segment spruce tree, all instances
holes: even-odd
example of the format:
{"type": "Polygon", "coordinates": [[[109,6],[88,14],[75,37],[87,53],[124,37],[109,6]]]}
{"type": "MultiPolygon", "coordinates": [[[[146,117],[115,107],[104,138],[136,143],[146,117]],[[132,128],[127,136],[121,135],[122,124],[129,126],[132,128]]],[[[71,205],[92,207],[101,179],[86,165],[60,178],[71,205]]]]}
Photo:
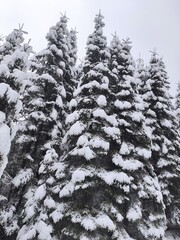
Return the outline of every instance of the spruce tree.
{"type": "Polygon", "coordinates": [[[175,105],[176,115],[178,123],[178,130],[180,126],[180,82],[178,82],[177,93],[175,99],[175,105]]]}
{"type": "Polygon", "coordinates": [[[0,159],[1,157],[0,166],[0,176],[2,176],[4,170],[7,164],[7,154],[9,153],[11,142],[14,137],[16,132],[15,127],[18,120],[18,115],[22,107],[22,104],[20,98],[20,94],[25,84],[27,78],[28,62],[29,55],[32,49],[28,44],[23,43],[24,41],[22,27],[18,30],[15,29],[12,33],[7,36],[5,41],[0,48],[0,94],[0,99],[1,103],[0,110],[1,115],[0,120],[1,127],[0,134],[0,159]]]}
{"type": "Polygon", "coordinates": [[[104,25],[102,15],[99,13],[95,18],[95,31],[88,37],[85,61],[83,68],[83,73],[78,88],[75,93],[77,103],[76,110],[67,117],[66,121],[69,126],[69,129],[64,139],[64,144],[68,147],[62,159],[62,163],[65,167],[64,171],[65,175],[62,178],[59,194],[61,201],[61,206],[56,213],[60,215],[62,219],[57,238],[62,239],[79,239],[83,240],[88,239],[119,239],[127,234],[120,224],[122,216],[119,212],[114,196],[120,184],[126,185],[130,180],[127,176],[116,172],[112,162],[113,143],[120,134],[116,117],[111,111],[111,103],[113,97],[109,89],[109,75],[108,62],[110,55],[107,47],[106,38],[103,34],[103,29],[104,25]]]}
{"type": "Polygon", "coordinates": [[[76,88],[77,88],[78,80],[78,70],[76,65],[77,61],[77,33],[76,29],[71,29],[69,33],[69,58],[70,56],[69,64],[71,67],[71,71],[72,83],[71,81],[72,86],[71,95],[69,100],[71,101],[73,98],[73,93],[76,88]]]}
{"type": "Polygon", "coordinates": [[[179,199],[179,180],[180,172],[179,163],[180,165],[179,156],[179,136],[177,130],[177,123],[173,107],[169,93],[169,84],[167,74],[165,69],[165,65],[162,59],[158,57],[155,51],[152,54],[149,65],[146,78],[142,87],[143,91],[143,95],[142,96],[145,103],[145,109],[144,113],[145,117],[145,123],[148,128],[148,134],[151,141],[151,145],[152,153],[151,162],[154,168],[159,180],[163,196],[163,200],[166,206],[166,212],[168,223],[168,227],[179,228],[179,199]]]}
{"type": "MultiPolygon", "coordinates": [[[[110,51],[111,55],[110,67],[112,74],[111,88],[115,96],[113,111],[117,116],[118,124],[120,132],[120,141],[118,141],[112,160],[116,167],[118,172],[125,174],[130,180],[126,187],[126,188],[122,185],[119,192],[119,197],[121,200],[119,207],[121,211],[123,218],[122,222],[129,236],[134,239],[163,239],[165,227],[165,223],[164,206],[158,180],[150,161],[151,157],[151,147],[149,138],[147,137],[143,126],[144,118],[141,111],[144,107],[139,99],[137,95],[138,91],[137,86],[137,82],[134,76],[135,64],[130,52],[131,47],[129,39],[124,40],[121,42],[116,34],[111,43],[110,51]]],[[[122,237],[118,239],[123,239],[122,237]]]]}
{"type": "Polygon", "coordinates": [[[137,87],[136,85],[137,92],[140,96],[142,99],[143,89],[143,88],[145,84],[144,82],[146,81],[148,73],[147,75],[147,68],[144,64],[143,58],[139,57],[136,62],[135,70],[135,74],[134,74],[136,81],[137,87]]]}
{"type": "MultiPolygon", "coordinates": [[[[18,225],[15,230],[18,234],[17,239],[42,239],[46,240],[51,239],[51,235],[55,230],[55,225],[52,221],[51,212],[55,209],[58,204],[57,193],[53,190],[56,182],[57,185],[61,174],[61,164],[58,162],[62,152],[61,140],[65,133],[65,120],[69,107],[69,102],[72,97],[72,92],[74,87],[73,72],[73,68],[75,64],[70,57],[71,45],[74,39],[70,43],[70,34],[67,28],[67,17],[63,15],[55,26],[51,27],[47,36],[48,44],[47,48],[39,53],[35,54],[31,60],[31,72],[32,84],[26,90],[23,101],[24,103],[24,116],[25,120],[21,123],[19,134],[16,142],[19,152],[16,157],[19,159],[19,164],[17,167],[16,174],[12,181],[12,189],[10,199],[9,208],[6,208],[5,213],[12,208],[11,204],[13,204],[14,211],[13,216],[15,220],[11,217],[8,221],[12,226],[15,221],[18,225]]],[[[7,234],[11,234],[8,224],[6,228],[7,234]]]]}

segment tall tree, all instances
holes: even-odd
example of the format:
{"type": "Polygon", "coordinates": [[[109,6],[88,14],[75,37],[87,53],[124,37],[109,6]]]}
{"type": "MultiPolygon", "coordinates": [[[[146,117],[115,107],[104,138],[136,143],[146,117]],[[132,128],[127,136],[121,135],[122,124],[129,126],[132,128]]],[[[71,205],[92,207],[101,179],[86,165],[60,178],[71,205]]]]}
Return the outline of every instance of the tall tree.
{"type": "Polygon", "coordinates": [[[180,161],[179,156],[179,136],[177,130],[177,123],[173,107],[169,93],[169,84],[167,74],[165,69],[165,65],[162,59],[158,57],[156,52],[154,50],[151,57],[146,79],[144,82],[143,91],[143,99],[146,104],[144,113],[146,120],[146,125],[149,130],[149,136],[151,140],[152,157],[151,160],[156,173],[159,179],[160,184],[164,202],[166,206],[166,213],[169,227],[178,227],[179,201],[180,197],[179,192],[179,175],[180,177],[179,168],[180,161]]]}
{"type": "Polygon", "coordinates": [[[72,74],[75,63],[70,56],[71,45],[74,39],[70,43],[70,34],[67,28],[67,17],[63,15],[55,26],[51,27],[47,36],[48,44],[47,48],[34,56],[31,60],[31,71],[32,85],[27,88],[24,97],[24,114],[25,120],[22,121],[16,145],[20,151],[15,155],[19,160],[16,173],[12,181],[12,188],[9,205],[4,212],[6,213],[13,208],[14,213],[9,215],[6,231],[9,235],[14,231],[18,233],[17,239],[51,239],[51,233],[54,232],[54,225],[50,213],[58,203],[57,195],[53,189],[54,185],[58,183],[60,175],[61,167],[59,159],[62,153],[61,140],[65,133],[65,118],[69,108],[69,101],[71,101],[74,82],[72,74]],[[14,225],[14,230],[9,232],[9,225],[14,225]]]}
{"type": "Polygon", "coordinates": [[[112,160],[116,167],[118,172],[122,173],[128,177],[129,181],[126,188],[122,185],[119,192],[120,203],[119,208],[123,217],[122,222],[123,225],[130,237],[134,239],[163,239],[165,228],[165,221],[164,206],[158,180],[150,161],[151,157],[151,148],[150,141],[145,132],[147,130],[143,128],[144,117],[141,111],[143,107],[137,96],[138,91],[136,81],[134,77],[135,64],[130,52],[131,47],[129,39],[124,40],[121,42],[116,34],[111,43],[110,51],[111,55],[110,67],[112,74],[111,88],[115,96],[115,101],[113,111],[117,116],[118,124],[120,132],[120,141],[118,141],[112,160]]]}
{"type": "Polygon", "coordinates": [[[0,109],[0,142],[0,178],[7,164],[7,155],[10,149],[11,141],[14,137],[15,133],[15,126],[18,119],[18,115],[22,107],[22,104],[20,98],[20,94],[24,86],[25,82],[27,78],[28,62],[29,55],[32,49],[28,44],[22,43],[24,42],[23,33],[22,27],[19,29],[15,29],[12,33],[7,36],[5,41],[0,48],[0,102],[1,100],[0,109]]]}
{"type": "MultiPolygon", "coordinates": [[[[118,210],[116,202],[114,200],[115,190],[124,180],[125,184],[130,180],[126,175],[122,175],[117,173],[112,163],[113,137],[116,139],[119,135],[118,123],[115,115],[111,113],[111,102],[113,97],[109,89],[109,74],[108,63],[110,55],[107,47],[106,38],[103,34],[103,16],[99,13],[95,18],[95,31],[88,37],[85,61],[83,68],[83,74],[78,87],[75,93],[77,103],[76,110],[67,117],[66,121],[69,126],[69,129],[64,139],[64,144],[67,145],[67,150],[62,159],[62,163],[65,167],[59,194],[61,200],[61,204],[56,214],[60,215],[62,219],[60,227],[57,233],[57,238],[64,239],[118,239],[120,236],[120,230],[123,232],[119,223],[122,217],[118,210]]],[[[125,230],[122,234],[126,236],[125,230]]]]}
{"type": "MultiPolygon", "coordinates": [[[[15,137],[17,126],[19,119],[19,114],[22,108],[21,95],[24,88],[28,80],[29,56],[32,50],[28,43],[24,43],[23,33],[27,33],[22,30],[22,25],[19,29],[15,29],[12,33],[7,36],[4,42],[0,48],[0,103],[0,156],[0,177],[2,176],[0,183],[1,193],[0,191],[1,196],[0,211],[0,226],[4,225],[6,221],[6,217],[11,219],[11,216],[4,215],[4,211],[3,209],[8,202],[8,195],[10,188],[10,182],[11,178],[4,170],[8,164],[8,160],[7,156],[9,153],[12,141],[15,137]]],[[[1,228],[0,234],[5,240],[4,232],[1,228]]],[[[14,164],[17,164],[17,160],[14,164]]]]}

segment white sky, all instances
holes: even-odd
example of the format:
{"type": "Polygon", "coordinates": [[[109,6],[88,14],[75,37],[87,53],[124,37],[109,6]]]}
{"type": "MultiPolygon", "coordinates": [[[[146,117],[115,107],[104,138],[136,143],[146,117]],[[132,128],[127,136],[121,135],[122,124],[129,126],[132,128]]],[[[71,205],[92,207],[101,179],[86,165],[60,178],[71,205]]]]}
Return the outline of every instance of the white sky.
{"type": "Polygon", "coordinates": [[[29,32],[28,38],[31,38],[31,44],[36,52],[46,47],[46,43],[45,36],[51,26],[56,24],[60,17],[60,12],[65,13],[70,19],[68,24],[69,28],[77,28],[78,34],[79,58],[82,58],[85,52],[86,41],[89,34],[92,33],[94,26],[94,16],[101,10],[106,25],[104,32],[108,39],[108,43],[112,38],[111,34],[116,31],[120,39],[130,37],[132,44],[132,53],[135,59],[139,58],[139,53],[146,63],[150,57],[149,51],[156,47],[159,55],[164,57],[171,85],[171,93],[174,95],[176,91],[177,83],[180,79],[180,20],[180,0],[1,0],[0,7],[0,34],[7,35],[15,28],[17,28],[19,23],[24,23],[24,30],[29,32]]]}

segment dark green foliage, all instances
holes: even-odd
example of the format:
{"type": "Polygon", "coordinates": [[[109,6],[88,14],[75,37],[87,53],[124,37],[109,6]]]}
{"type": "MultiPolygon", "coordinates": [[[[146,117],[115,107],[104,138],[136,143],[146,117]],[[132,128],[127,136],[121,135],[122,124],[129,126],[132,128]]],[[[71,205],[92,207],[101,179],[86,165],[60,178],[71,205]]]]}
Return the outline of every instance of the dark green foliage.
{"type": "MultiPolygon", "coordinates": [[[[113,161],[117,167],[118,171],[122,171],[128,176],[132,178],[128,191],[126,193],[127,204],[124,208],[125,214],[124,220],[125,228],[130,236],[131,237],[137,239],[163,239],[164,231],[163,227],[165,222],[164,207],[157,177],[150,162],[151,154],[151,147],[149,138],[145,135],[146,129],[143,128],[144,118],[141,111],[142,103],[137,100],[139,100],[137,94],[138,91],[136,82],[134,77],[135,65],[130,52],[130,43],[128,39],[121,43],[118,37],[115,35],[111,43],[111,57],[110,68],[112,72],[112,85],[111,87],[116,97],[114,104],[113,112],[117,114],[117,118],[119,123],[119,129],[121,133],[121,137],[113,157],[113,161]]],[[[121,197],[124,198],[123,194],[121,197]]]]}
{"type": "Polygon", "coordinates": [[[151,162],[154,168],[159,180],[161,186],[161,190],[163,195],[163,199],[166,206],[166,213],[168,221],[168,225],[170,226],[174,225],[174,228],[178,223],[178,218],[179,194],[179,146],[180,148],[179,139],[179,135],[177,131],[177,122],[175,116],[174,110],[172,105],[170,96],[168,92],[169,88],[169,84],[168,79],[163,60],[157,56],[158,55],[153,51],[149,66],[146,73],[145,80],[142,86],[142,96],[144,101],[145,111],[144,109],[145,120],[145,124],[149,130],[149,137],[151,140],[152,157],[151,162]]]}

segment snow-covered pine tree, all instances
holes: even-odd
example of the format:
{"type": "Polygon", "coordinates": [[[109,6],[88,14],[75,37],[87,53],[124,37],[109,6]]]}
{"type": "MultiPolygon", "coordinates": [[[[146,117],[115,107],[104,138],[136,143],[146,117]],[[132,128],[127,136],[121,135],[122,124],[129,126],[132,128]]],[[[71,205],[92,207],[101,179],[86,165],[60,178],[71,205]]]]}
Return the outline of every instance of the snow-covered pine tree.
{"type": "Polygon", "coordinates": [[[23,33],[22,27],[18,30],[15,29],[11,34],[9,34],[6,38],[4,42],[0,48],[0,154],[1,158],[0,167],[0,178],[7,164],[7,154],[9,153],[11,142],[15,135],[15,126],[18,119],[18,115],[22,107],[22,104],[20,98],[20,94],[25,84],[27,77],[28,61],[29,55],[32,49],[28,44],[22,43],[24,42],[23,33]]]}
{"type": "MultiPolygon", "coordinates": [[[[20,29],[16,29],[10,34],[6,38],[4,42],[0,48],[0,93],[0,113],[1,117],[0,124],[0,150],[2,159],[1,166],[1,173],[0,175],[4,174],[1,179],[0,186],[1,190],[0,194],[2,194],[0,205],[1,206],[0,213],[0,226],[4,225],[7,215],[4,215],[3,209],[8,202],[8,194],[10,190],[10,182],[11,178],[7,172],[9,167],[6,168],[7,171],[3,172],[8,162],[7,159],[7,155],[10,149],[12,141],[16,133],[17,123],[19,120],[19,113],[22,108],[22,103],[20,99],[23,90],[28,80],[29,56],[32,50],[28,43],[24,43],[24,39],[23,36],[24,32],[20,26],[20,29]]],[[[4,231],[1,228],[0,235],[5,239],[4,231]]],[[[16,165],[18,163],[16,161],[12,164],[16,165]]],[[[8,212],[12,213],[12,209],[8,212]]],[[[11,214],[7,217],[11,218],[11,214]]]]}
{"type": "MultiPolygon", "coordinates": [[[[180,82],[178,82],[177,92],[175,100],[175,105],[176,113],[178,124],[178,130],[180,127],[180,82]]],[[[180,134],[180,131],[179,132],[180,134]]]]}
{"type": "Polygon", "coordinates": [[[111,111],[111,104],[113,97],[110,92],[109,87],[109,75],[108,62],[110,55],[107,47],[106,38],[103,34],[103,16],[99,13],[95,18],[95,30],[88,38],[86,55],[83,70],[83,74],[78,87],[74,94],[77,102],[76,110],[67,117],[66,122],[70,127],[64,139],[64,144],[68,148],[62,159],[62,163],[65,167],[59,193],[61,204],[53,214],[53,221],[57,221],[60,229],[56,233],[57,239],[68,240],[78,239],[79,240],[94,239],[98,240],[103,239],[121,239],[127,234],[121,224],[122,216],[119,212],[118,205],[115,200],[120,184],[126,186],[131,179],[123,173],[118,173],[112,161],[112,154],[114,150],[116,141],[120,134],[116,117],[111,111]],[[60,225],[58,222],[61,217],[60,225]]]}
{"type": "Polygon", "coordinates": [[[17,50],[24,41],[23,33],[27,34],[27,32],[23,31],[23,26],[19,25],[19,29],[15,29],[7,36],[3,42],[3,43],[0,47],[0,61],[2,61],[4,57],[10,55],[16,50],[17,50]]]}
{"type": "MultiPolygon", "coordinates": [[[[136,62],[135,71],[134,75],[136,84],[136,98],[139,103],[140,108],[139,109],[143,114],[144,116],[144,112],[148,109],[148,103],[146,103],[146,99],[143,98],[143,94],[147,91],[148,87],[147,85],[146,87],[146,83],[149,77],[148,71],[148,67],[146,66],[145,65],[143,59],[139,57],[136,62]],[[147,90],[146,88],[147,86],[147,90]]],[[[145,117],[143,124],[143,126],[145,133],[150,140],[151,138],[151,128],[150,126],[151,124],[146,123],[147,119],[145,117]]]]}
{"type": "MultiPolygon", "coordinates": [[[[151,148],[150,141],[144,132],[143,125],[144,118],[141,110],[143,109],[142,102],[138,101],[137,92],[137,85],[134,77],[135,65],[130,52],[131,47],[128,39],[121,42],[120,41],[117,35],[115,35],[111,43],[110,50],[111,56],[110,67],[112,74],[111,88],[115,96],[115,101],[113,110],[117,117],[120,134],[120,138],[114,151],[112,160],[117,169],[116,171],[124,175],[128,181],[127,185],[121,184],[119,191],[119,196],[118,200],[120,213],[122,214],[122,222],[127,232],[132,239],[144,240],[147,239],[163,239],[165,228],[165,221],[164,206],[158,180],[150,161],[151,155],[151,148]]],[[[121,237],[118,239],[130,239],[127,237],[121,237]]]]}
{"type": "Polygon", "coordinates": [[[180,167],[179,150],[180,144],[179,137],[177,129],[177,123],[173,107],[169,93],[169,84],[167,74],[165,69],[165,65],[162,59],[158,57],[156,52],[153,50],[146,78],[142,87],[143,91],[142,97],[145,104],[145,109],[144,113],[145,117],[145,124],[148,130],[147,132],[149,137],[151,141],[151,145],[152,153],[151,162],[154,168],[159,180],[163,196],[163,200],[166,206],[166,212],[168,223],[168,227],[175,227],[179,228],[179,207],[180,193],[179,189],[180,179],[180,167]]]}
{"type": "MultiPolygon", "coordinates": [[[[73,44],[74,39],[70,41],[70,34],[67,28],[67,16],[62,16],[56,26],[51,27],[47,36],[48,44],[47,48],[34,56],[31,61],[32,79],[32,85],[28,87],[24,96],[24,115],[25,119],[22,123],[16,143],[19,149],[18,158],[20,164],[18,168],[18,172],[12,181],[13,188],[11,202],[13,202],[15,211],[13,217],[17,220],[8,219],[11,226],[17,221],[20,228],[17,239],[42,239],[46,240],[51,239],[51,235],[55,232],[55,223],[52,222],[51,212],[58,207],[58,198],[54,188],[55,182],[57,185],[61,174],[61,163],[59,163],[59,158],[62,154],[61,141],[62,137],[65,133],[65,121],[66,113],[69,108],[69,101],[71,101],[74,82],[72,73],[75,61],[72,64],[72,59],[69,55],[72,50],[70,43],[73,44]]],[[[7,234],[11,234],[9,224],[6,228],[7,234]]],[[[12,230],[18,231],[17,228],[12,230]]]]}

